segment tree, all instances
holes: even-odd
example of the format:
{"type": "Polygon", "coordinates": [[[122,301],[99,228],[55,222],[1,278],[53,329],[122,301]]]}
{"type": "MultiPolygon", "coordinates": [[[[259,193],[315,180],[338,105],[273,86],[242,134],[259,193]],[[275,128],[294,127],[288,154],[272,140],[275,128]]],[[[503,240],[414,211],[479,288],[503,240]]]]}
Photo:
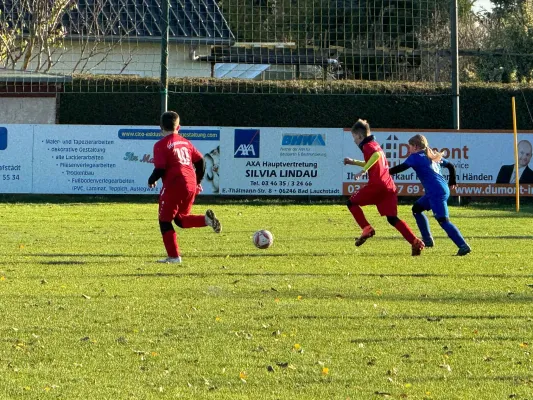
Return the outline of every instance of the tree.
{"type": "Polygon", "coordinates": [[[27,70],[32,61],[36,62],[36,71],[42,70],[47,71],[54,65],[53,55],[57,48],[61,46],[66,33],[61,24],[61,19],[66,10],[76,4],[75,0],[5,0],[4,8],[0,15],[0,61],[6,68],[14,68],[21,61],[20,69],[27,70]]]}
{"type": "Polygon", "coordinates": [[[478,75],[481,80],[488,81],[517,82],[533,82],[533,58],[529,55],[533,54],[533,6],[530,1],[506,2],[493,2],[499,6],[485,17],[484,24],[488,30],[482,44],[485,50],[497,52],[497,55],[479,58],[476,63],[478,75]]]}
{"type": "MultiPolygon", "coordinates": [[[[2,0],[0,7],[0,65],[6,68],[25,71],[48,72],[59,63],[66,52],[75,52],[77,59],[69,73],[81,73],[102,63],[111,52],[120,45],[133,28],[121,29],[114,40],[104,40],[108,37],[114,35],[113,28],[118,25],[119,13],[103,13],[108,0],[81,1],[77,0],[2,0]],[[76,37],[70,41],[71,48],[66,49],[66,41],[70,34],[76,37]]],[[[128,65],[132,58],[131,52],[125,55],[122,70],[128,65]]]]}

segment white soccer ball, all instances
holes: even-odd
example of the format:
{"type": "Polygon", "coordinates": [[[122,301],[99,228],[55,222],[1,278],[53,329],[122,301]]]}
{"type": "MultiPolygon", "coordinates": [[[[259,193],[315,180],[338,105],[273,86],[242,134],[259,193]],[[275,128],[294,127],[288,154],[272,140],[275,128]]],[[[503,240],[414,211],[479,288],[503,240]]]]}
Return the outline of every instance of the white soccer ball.
{"type": "Polygon", "coordinates": [[[273,237],[272,233],[267,230],[259,230],[254,233],[253,238],[253,242],[256,247],[260,249],[266,249],[270,247],[273,243],[274,238],[273,237]]]}

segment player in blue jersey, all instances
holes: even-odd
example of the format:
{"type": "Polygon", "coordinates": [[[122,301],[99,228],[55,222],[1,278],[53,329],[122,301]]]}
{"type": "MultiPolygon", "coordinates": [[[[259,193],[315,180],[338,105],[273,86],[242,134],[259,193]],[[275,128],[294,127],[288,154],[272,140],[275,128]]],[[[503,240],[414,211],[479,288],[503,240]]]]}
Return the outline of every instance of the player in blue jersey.
{"type": "Polygon", "coordinates": [[[447,203],[450,193],[449,187],[454,188],[456,184],[456,175],[454,165],[443,157],[441,153],[435,151],[429,147],[427,139],[423,135],[417,134],[409,139],[408,144],[410,155],[403,163],[390,169],[389,173],[393,175],[404,171],[410,168],[414,169],[425,190],[425,195],[416,201],[412,208],[413,213],[426,247],[434,247],[434,240],[431,234],[428,220],[423,211],[432,210],[435,217],[441,226],[458,248],[457,256],[464,256],[471,252],[471,249],[455,225],[450,222],[447,203]],[[441,166],[449,169],[449,179],[447,183],[441,173],[441,166]]]}

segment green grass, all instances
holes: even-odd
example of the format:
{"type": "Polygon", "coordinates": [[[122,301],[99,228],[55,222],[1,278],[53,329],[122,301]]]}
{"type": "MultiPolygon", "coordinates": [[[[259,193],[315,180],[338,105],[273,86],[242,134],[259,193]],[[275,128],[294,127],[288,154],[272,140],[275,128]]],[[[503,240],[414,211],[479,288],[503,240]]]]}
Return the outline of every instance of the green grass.
{"type": "MultiPolygon", "coordinates": [[[[533,207],[527,206],[517,215],[511,207],[473,206],[451,209],[451,216],[474,250],[468,257],[453,257],[457,249],[432,220],[436,246],[417,258],[410,257],[410,247],[370,206],[365,209],[378,234],[359,249],[353,246],[353,238],[360,233],[345,206],[335,204],[220,203],[212,205],[223,223],[223,234],[217,235],[208,229],[179,230],[183,265],[162,265],[153,262],[165,255],[158,228],[156,204],[139,203],[0,204],[2,222],[0,264],[0,399],[151,399],[200,398],[225,399],[485,399],[533,399],[533,229],[533,207]],[[250,241],[254,230],[262,228],[271,230],[276,238],[272,249],[256,250],[250,241]]],[[[408,206],[401,206],[400,213],[414,229],[415,225],[408,206]]],[[[209,205],[196,205],[193,211],[203,213],[209,205]]]]}

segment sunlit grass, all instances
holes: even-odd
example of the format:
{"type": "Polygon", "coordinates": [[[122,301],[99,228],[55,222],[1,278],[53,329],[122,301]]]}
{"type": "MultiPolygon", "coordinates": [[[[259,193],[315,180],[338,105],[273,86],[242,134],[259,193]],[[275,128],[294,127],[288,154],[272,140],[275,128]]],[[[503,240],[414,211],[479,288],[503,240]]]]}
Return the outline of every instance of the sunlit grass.
{"type": "MultiPolygon", "coordinates": [[[[163,265],[153,262],[165,255],[158,228],[156,205],[142,203],[0,204],[2,219],[0,266],[0,398],[129,399],[163,398],[286,399],[368,399],[372,398],[473,399],[531,398],[533,387],[533,362],[530,353],[533,342],[533,208],[524,206],[520,215],[502,208],[478,207],[451,208],[451,216],[474,250],[468,257],[455,257],[456,248],[435,222],[431,221],[437,246],[417,258],[410,257],[410,247],[371,206],[365,209],[378,234],[359,249],[352,244],[359,232],[345,206],[334,204],[309,205],[248,203],[196,205],[193,212],[202,213],[211,206],[224,224],[220,236],[207,229],[179,230],[183,265],[163,265]],[[276,236],[273,248],[266,250],[255,249],[250,241],[254,230],[268,229],[276,236]]],[[[416,228],[408,206],[401,206],[399,215],[416,228]]]]}

